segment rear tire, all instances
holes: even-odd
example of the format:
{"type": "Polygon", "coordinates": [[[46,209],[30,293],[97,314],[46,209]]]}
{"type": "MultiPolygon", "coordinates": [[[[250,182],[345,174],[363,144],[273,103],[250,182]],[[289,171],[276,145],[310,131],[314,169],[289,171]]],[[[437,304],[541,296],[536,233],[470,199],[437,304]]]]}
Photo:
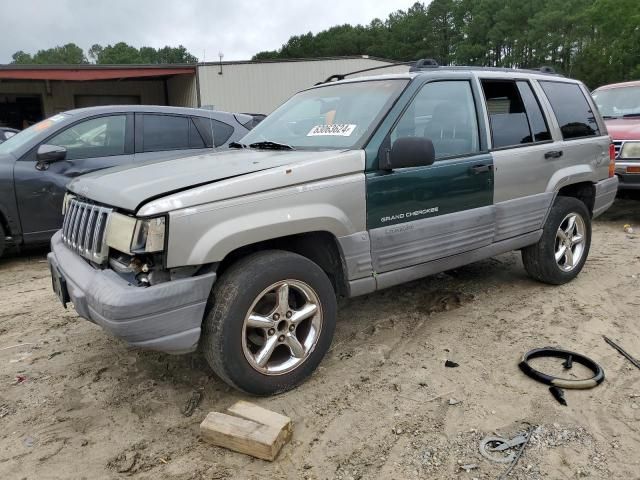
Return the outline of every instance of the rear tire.
{"type": "Polygon", "coordinates": [[[5,241],[6,234],[2,225],[0,223],[0,258],[2,257],[5,249],[6,243],[6,239],[5,241]]]}
{"type": "Polygon", "coordinates": [[[254,253],[242,259],[230,267],[214,285],[203,324],[203,334],[200,347],[214,372],[229,385],[254,395],[269,395],[284,392],[300,384],[314,371],[330,347],[335,327],[337,311],[335,292],[329,278],[319,266],[305,257],[286,251],[271,250],[254,253]]]}
{"type": "Polygon", "coordinates": [[[542,282],[555,285],[560,285],[571,281],[580,273],[588,256],[591,240],[591,216],[585,204],[581,201],[572,197],[558,197],[552,207],[543,229],[543,233],[538,243],[522,249],[522,260],[527,273],[533,278],[542,282]]]}

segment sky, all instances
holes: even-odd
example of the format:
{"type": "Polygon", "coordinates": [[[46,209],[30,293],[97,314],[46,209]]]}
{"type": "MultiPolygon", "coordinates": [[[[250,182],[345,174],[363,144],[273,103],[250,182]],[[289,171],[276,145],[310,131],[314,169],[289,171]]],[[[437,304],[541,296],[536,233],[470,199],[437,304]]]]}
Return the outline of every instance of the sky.
{"type": "Polygon", "coordinates": [[[36,51],[72,42],[87,50],[94,44],[108,45],[123,41],[137,47],[150,46],[154,48],[183,45],[200,60],[217,61],[219,52],[224,53],[224,60],[247,60],[259,51],[279,49],[292,35],[320,31],[338,24],[367,24],[374,18],[384,19],[393,11],[410,7],[417,0],[209,0],[27,0],[15,1],[3,0],[0,17],[0,64],[11,62],[11,55],[20,49],[33,55],[36,51]]]}

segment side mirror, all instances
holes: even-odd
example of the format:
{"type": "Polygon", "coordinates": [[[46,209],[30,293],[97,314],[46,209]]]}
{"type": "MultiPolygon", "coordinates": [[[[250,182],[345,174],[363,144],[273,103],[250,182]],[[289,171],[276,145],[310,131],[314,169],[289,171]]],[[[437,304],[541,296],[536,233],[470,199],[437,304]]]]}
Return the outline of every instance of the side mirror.
{"type": "Polygon", "coordinates": [[[394,142],[386,160],[386,165],[381,165],[381,168],[388,170],[411,167],[422,166],[427,166],[433,164],[435,160],[435,151],[433,143],[430,139],[422,137],[401,137],[394,142]]]}
{"type": "Polygon", "coordinates": [[[45,144],[41,144],[38,149],[36,156],[39,163],[48,163],[60,161],[66,159],[67,152],[66,148],[60,146],[45,144]]]}

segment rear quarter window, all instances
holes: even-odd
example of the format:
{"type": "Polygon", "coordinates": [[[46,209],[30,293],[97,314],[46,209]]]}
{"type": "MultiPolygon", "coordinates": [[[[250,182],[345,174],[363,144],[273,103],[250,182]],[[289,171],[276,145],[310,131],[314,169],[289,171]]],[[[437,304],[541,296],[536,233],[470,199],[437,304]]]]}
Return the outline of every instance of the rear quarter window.
{"type": "Polygon", "coordinates": [[[570,83],[547,81],[541,81],[539,82],[551,105],[562,132],[563,139],[567,140],[592,136],[596,136],[600,134],[595,115],[582,90],[578,84],[570,83]]]}
{"type": "Polygon", "coordinates": [[[214,119],[201,117],[193,117],[193,120],[198,131],[204,140],[207,147],[215,146],[216,147],[220,146],[226,143],[233,133],[234,129],[232,126],[220,121],[214,119]]]}

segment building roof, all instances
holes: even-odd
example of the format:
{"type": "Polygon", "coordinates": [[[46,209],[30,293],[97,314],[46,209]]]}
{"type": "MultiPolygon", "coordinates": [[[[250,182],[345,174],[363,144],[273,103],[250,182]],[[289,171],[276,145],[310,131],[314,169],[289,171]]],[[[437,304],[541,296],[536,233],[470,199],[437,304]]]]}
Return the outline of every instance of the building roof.
{"type": "Polygon", "coordinates": [[[227,61],[218,61],[202,62],[198,64],[207,66],[216,65],[231,65],[254,64],[290,63],[293,62],[309,62],[347,60],[369,60],[373,61],[390,63],[395,64],[399,61],[366,55],[353,55],[351,56],[336,56],[320,57],[298,58],[283,58],[273,59],[251,60],[227,61]]]}
{"type": "Polygon", "coordinates": [[[0,79],[23,80],[54,80],[77,81],[123,79],[171,76],[175,75],[188,74],[194,75],[196,71],[196,64],[168,65],[94,65],[90,64],[84,65],[0,65],[0,79]]]}

